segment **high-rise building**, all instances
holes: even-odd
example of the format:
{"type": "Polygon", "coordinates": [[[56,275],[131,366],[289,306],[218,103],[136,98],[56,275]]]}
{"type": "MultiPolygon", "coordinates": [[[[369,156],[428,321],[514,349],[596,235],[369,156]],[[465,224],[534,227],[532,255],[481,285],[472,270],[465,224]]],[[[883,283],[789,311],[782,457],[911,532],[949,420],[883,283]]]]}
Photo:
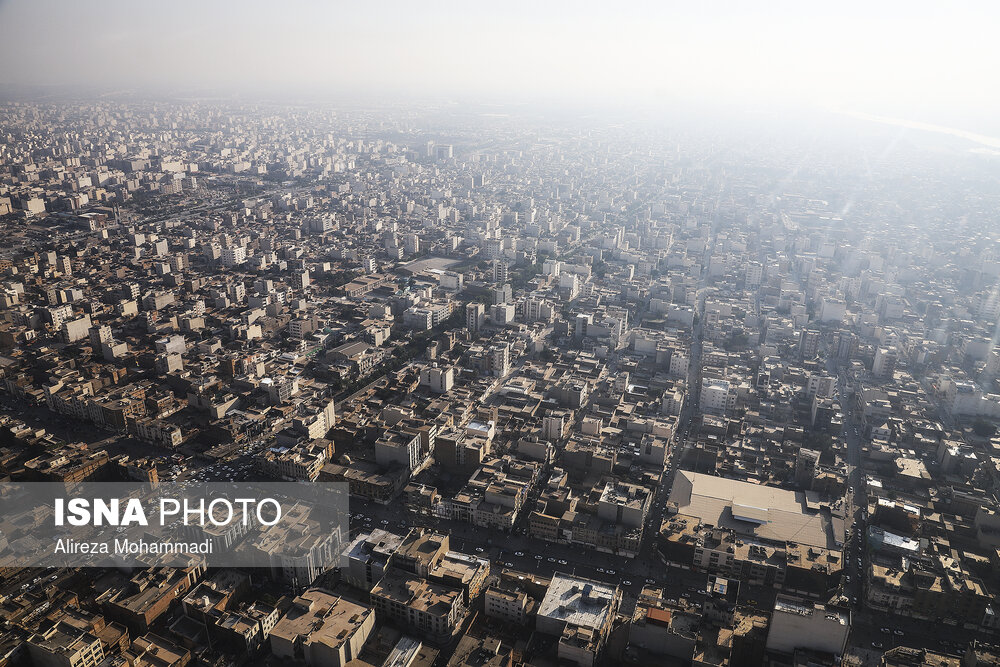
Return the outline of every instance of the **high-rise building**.
{"type": "Polygon", "coordinates": [[[806,360],[815,358],[818,354],[821,335],[819,331],[813,330],[803,330],[800,335],[799,346],[799,353],[801,358],[806,360]]]}
{"type": "Polygon", "coordinates": [[[505,284],[508,280],[508,263],[501,261],[494,261],[492,266],[493,280],[494,284],[505,284]]]}
{"type": "Polygon", "coordinates": [[[478,334],[484,325],[485,317],[485,306],[480,303],[470,303],[466,305],[466,328],[473,334],[478,334]]]}
{"type": "Polygon", "coordinates": [[[801,488],[807,490],[811,489],[812,481],[815,477],[820,455],[818,451],[802,448],[796,453],[795,464],[795,482],[801,488]]]}
{"type": "Polygon", "coordinates": [[[498,343],[491,346],[487,355],[487,370],[494,375],[504,377],[510,370],[510,349],[509,344],[503,343],[498,343]]]}
{"type": "Polygon", "coordinates": [[[884,379],[891,378],[895,370],[897,359],[897,354],[895,348],[884,348],[880,347],[876,352],[874,359],[872,370],[872,374],[875,378],[884,379]]]}

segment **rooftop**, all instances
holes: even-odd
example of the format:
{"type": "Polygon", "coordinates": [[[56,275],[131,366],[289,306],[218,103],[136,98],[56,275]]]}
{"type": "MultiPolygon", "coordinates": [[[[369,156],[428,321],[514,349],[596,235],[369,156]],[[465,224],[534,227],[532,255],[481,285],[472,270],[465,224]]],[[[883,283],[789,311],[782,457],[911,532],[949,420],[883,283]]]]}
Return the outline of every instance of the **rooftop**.
{"type": "Polygon", "coordinates": [[[676,476],[670,495],[670,502],[676,503],[678,513],[697,517],[704,523],[769,540],[796,543],[825,548],[833,547],[833,536],[822,513],[808,513],[804,493],[681,470],[676,476]]]}

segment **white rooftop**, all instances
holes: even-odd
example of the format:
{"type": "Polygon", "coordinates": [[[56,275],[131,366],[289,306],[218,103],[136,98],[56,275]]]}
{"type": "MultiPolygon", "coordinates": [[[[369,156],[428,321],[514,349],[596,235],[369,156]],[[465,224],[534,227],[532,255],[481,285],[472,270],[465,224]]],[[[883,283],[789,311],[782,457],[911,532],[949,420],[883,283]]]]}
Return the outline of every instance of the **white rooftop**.
{"type": "Polygon", "coordinates": [[[611,611],[616,589],[603,583],[580,577],[555,572],[552,578],[551,583],[538,611],[538,615],[593,629],[601,627],[604,623],[607,616],[611,611]]]}

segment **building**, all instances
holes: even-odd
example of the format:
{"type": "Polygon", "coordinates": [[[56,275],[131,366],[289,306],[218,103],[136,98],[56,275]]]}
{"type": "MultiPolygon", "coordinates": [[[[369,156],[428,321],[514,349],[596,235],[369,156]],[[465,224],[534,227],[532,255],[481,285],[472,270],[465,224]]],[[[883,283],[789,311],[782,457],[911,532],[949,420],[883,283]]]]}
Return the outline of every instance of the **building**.
{"type": "Polygon", "coordinates": [[[500,377],[506,376],[510,371],[511,366],[510,361],[510,345],[506,343],[496,343],[490,346],[486,356],[486,371],[491,374],[500,377]]]}
{"type": "Polygon", "coordinates": [[[509,272],[507,263],[502,261],[494,261],[492,265],[492,282],[496,284],[501,285],[508,282],[509,272]]]}
{"type": "Polygon", "coordinates": [[[403,543],[404,537],[381,529],[376,529],[360,535],[343,550],[342,561],[346,558],[347,564],[342,570],[342,576],[349,584],[365,591],[370,591],[384,576],[389,566],[390,560],[403,543]]]}
{"type": "Polygon", "coordinates": [[[895,349],[889,349],[880,347],[876,352],[873,363],[872,374],[875,378],[882,379],[887,379],[891,378],[895,369],[897,361],[897,354],[895,349]]]}
{"type": "Polygon", "coordinates": [[[830,517],[808,507],[804,493],[682,470],[678,470],[666,507],[670,513],[696,517],[705,524],[729,530],[736,534],[781,543],[792,541],[807,546],[830,548],[834,545],[830,517]]]}
{"type": "Polygon", "coordinates": [[[798,649],[803,649],[831,654],[835,656],[842,656],[846,648],[851,625],[849,613],[786,595],[779,595],[775,603],[766,643],[766,650],[786,654],[792,654],[798,649]]]}
{"type": "Polygon", "coordinates": [[[297,596],[288,610],[271,631],[271,650],[274,656],[289,661],[302,661],[311,667],[341,667],[358,657],[375,624],[375,611],[369,607],[352,602],[320,588],[312,588],[297,596]]]}
{"type": "Polygon", "coordinates": [[[641,529],[645,524],[646,517],[652,501],[652,494],[644,487],[623,482],[608,482],[601,494],[598,506],[598,516],[606,521],[641,529]]]}
{"type": "Polygon", "coordinates": [[[73,343],[88,338],[92,323],[89,315],[85,314],[82,316],[73,320],[64,321],[61,327],[61,336],[64,343],[73,343]]]}
{"type": "Polygon", "coordinates": [[[191,652],[187,649],[180,646],[156,634],[149,633],[141,637],[136,638],[124,655],[128,665],[132,667],[183,667],[191,662],[191,652]]]}
{"type": "Polygon", "coordinates": [[[796,453],[795,460],[795,482],[801,489],[811,489],[813,480],[815,479],[820,457],[820,453],[814,450],[802,448],[796,453]]]}
{"type": "Polygon", "coordinates": [[[532,600],[524,590],[510,588],[499,585],[487,587],[484,597],[484,612],[488,617],[497,619],[503,622],[521,626],[525,625],[529,615],[533,610],[534,605],[532,600]]]}
{"type": "Polygon", "coordinates": [[[159,617],[166,613],[176,598],[182,598],[192,586],[196,584],[204,570],[200,565],[186,568],[152,568],[135,573],[123,587],[110,589],[97,598],[107,617],[120,622],[127,626],[133,635],[145,634],[159,617]]]}
{"type": "Polygon", "coordinates": [[[223,266],[232,267],[240,265],[246,262],[247,257],[246,252],[246,248],[241,246],[236,246],[232,247],[227,247],[222,249],[220,260],[223,266]]]}
{"type": "Polygon", "coordinates": [[[445,644],[452,639],[467,615],[468,611],[463,601],[463,590],[428,581],[420,576],[395,568],[391,568],[371,592],[371,598],[379,618],[435,643],[445,644]]]}
{"type": "Polygon", "coordinates": [[[317,577],[337,563],[342,549],[342,538],[339,525],[328,525],[325,519],[329,511],[297,503],[284,510],[282,521],[278,524],[263,530],[256,537],[250,545],[245,540],[239,547],[247,549],[257,562],[268,567],[273,578],[297,585],[304,585],[315,581],[317,577]],[[319,517],[312,516],[314,509],[319,517]]]}
{"type": "Polygon", "coordinates": [[[255,465],[262,473],[277,479],[307,481],[316,481],[323,466],[328,461],[331,449],[328,441],[312,442],[308,440],[295,444],[291,447],[277,446],[261,451],[254,459],[255,465]]]}
{"type": "Polygon", "coordinates": [[[514,664],[513,659],[513,649],[491,635],[483,637],[466,634],[460,639],[446,667],[510,667],[514,664]]]}
{"type": "Polygon", "coordinates": [[[823,298],[819,316],[819,321],[824,322],[842,322],[846,314],[847,305],[843,300],[830,298],[823,298]]]}
{"type": "Polygon", "coordinates": [[[384,433],[375,443],[375,456],[377,464],[387,467],[398,465],[410,473],[417,469],[423,463],[419,434],[395,430],[384,433]]]}
{"type": "Polygon", "coordinates": [[[455,369],[450,366],[441,368],[436,365],[421,369],[420,374],[420,385],[428,388],[431,392],[441,394],[446,393],[451,390],[454,385],[455,369]]]}
{"type": "Polygon", "coordinates": [[[64,622],[58,622],[46,630],[30,635],[26,643],[32,664],[41,667],[96,667],[104,658],[102,643],[98,637],[71,624],[64,622]]]}
{"type": "Polygon", "coordinates": [[[485,321],[485,306],[480,303],[474,302],[466,304],[466,328],[471,334],[475,335],[479,333],[483,326],[485,321]]]}
{"type": "Polygon", "coordinates": [[[348,297],[355,299],[360,298],[381,287],[387,286],[392,284],[393,280],[392,276],[387,274],[377,274],[373,273],[358,278],[344,286],[343,288],[348,297]]]}
{"type": "Polygon", "coordinates": [[[690,661],[700,636],[701,622],[700,614],[695,610],[666,597],[663,590],[647,586],[640,593],[628,630],[628,654],[633,655],[640,664],[656,664],[662,660],[662,656],[668,656],[683,662],[690,661]]]}
{"type": "Polygon", "coordinates": [[[736,393],[727,380],[705,378],[702,383],[700,395],[700,408],[705,412],[722,415],[734,409],[736,404],[736,393]]]}
{"type": "Polygon", "coordinates": [[[605,583],[555,572],[537,612],[536,619],[536,631],[559,637],[558,655],[561,660],[588,667],[596,663],[604,649],[620,603],[620,593],[618,588],[605,583]]]}
{"type": "Polygon", "coordinates": [[[466,521],[475,525],[503,530],[511,530],[521,512],[530,489],[537,479],[540,466],[533,462],[525,462],[508,455],[487,462],[476,470],[462,489],[452,498],[440,503],[438,509],[439,515],[456,520],[466,521]]]}

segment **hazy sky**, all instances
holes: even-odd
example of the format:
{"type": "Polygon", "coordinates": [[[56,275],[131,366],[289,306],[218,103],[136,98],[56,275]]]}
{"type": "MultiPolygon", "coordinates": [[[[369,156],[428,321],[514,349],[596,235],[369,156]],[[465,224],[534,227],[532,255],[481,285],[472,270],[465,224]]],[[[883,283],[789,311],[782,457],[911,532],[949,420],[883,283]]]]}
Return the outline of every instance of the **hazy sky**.
{"type": "Polygon", "coordinates": [[[219,86],[250,90],[365,90],[371,92],[523,99],[617,102],[699,100],[831,106],[866,113],[884,113],[931,121],[943,118],[987,118],[1000,113],[1000,48],[995,31],[1000,24],[1000,2],[775,2],[599,2],[534,0],[437,2],[424,0],[348,2],[285,0],[0,0],[0,80],[9,83],[219,86]]]}

